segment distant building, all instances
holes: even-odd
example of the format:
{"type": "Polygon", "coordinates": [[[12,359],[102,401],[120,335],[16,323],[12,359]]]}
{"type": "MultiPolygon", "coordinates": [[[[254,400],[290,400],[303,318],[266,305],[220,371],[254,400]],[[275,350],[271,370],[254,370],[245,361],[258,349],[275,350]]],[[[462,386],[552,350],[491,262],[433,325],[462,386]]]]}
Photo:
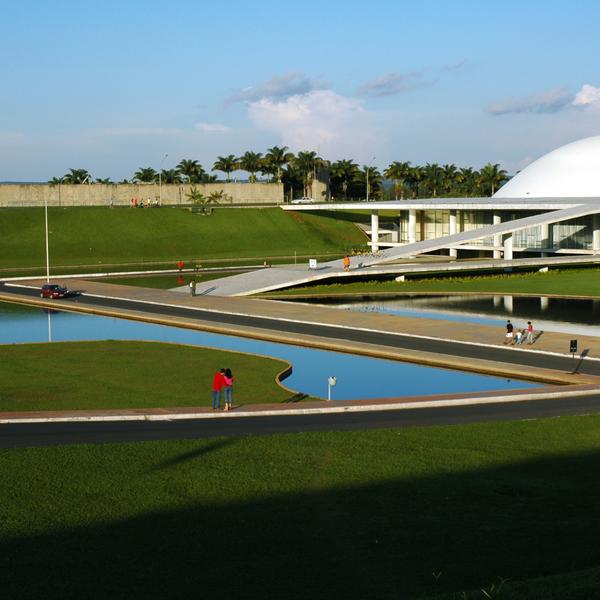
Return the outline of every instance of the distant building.
{"type": "Polygon", "coordinates": [[[563,146],[543,156],[525,168],[489,198],[439,198],[378,202],[326,203],[300,207],[285,207],[285,210],[363,210],[371,212],[371,228],[367,228],[373,250],[386,249],[386,260],[393,258],[394,249],[415,243],[415,253],[437,251],[447,248],[450,256],[467,255],[513,258],[513,253],[519,253],[523,256],[558,254],[600,254],[600,136],[583,139],[563,146]],[[380,224],[379,215],[381,210],[398,212],[398,219],[393,223],[380,224]]]}

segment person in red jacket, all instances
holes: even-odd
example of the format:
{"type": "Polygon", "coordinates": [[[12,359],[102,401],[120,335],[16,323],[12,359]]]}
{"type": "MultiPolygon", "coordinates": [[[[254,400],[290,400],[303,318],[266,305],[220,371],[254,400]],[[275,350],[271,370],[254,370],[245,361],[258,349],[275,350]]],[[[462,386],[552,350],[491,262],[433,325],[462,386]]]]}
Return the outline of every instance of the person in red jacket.
{"type": "Polygon", "coordinates": [[[212,409],[215,410],[220,409],[220,405],[221,393],[223,388],[224,382],[224,369],[220,369],[220,371],[215,372],[213,379],[212,392],[212,409]]]}

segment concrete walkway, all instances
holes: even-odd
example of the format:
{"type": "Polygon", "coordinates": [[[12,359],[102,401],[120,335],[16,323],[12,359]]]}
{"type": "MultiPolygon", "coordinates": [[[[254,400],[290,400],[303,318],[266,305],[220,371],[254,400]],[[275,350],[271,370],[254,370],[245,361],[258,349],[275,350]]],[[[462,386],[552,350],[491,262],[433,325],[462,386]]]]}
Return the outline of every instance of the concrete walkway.
{"type": "MultiPolygon", "coordinates": [[[[341,260],[327,262],[319,265],[316,270],[309,270],[308,264],[265,268],[198,283],[197,294],[203,296],[245,296],[284,289],[293,286],[312,284],[319,282],[325,283],[332,279],[343,279],[347,280],[385,275],[392,276],[429,273],[450,272],[454,273],[530,267],[534,268],[600,264],[600,256],[558,256],[539,258],[527,258],[508,260],[489,259],[461,261],[419,261],[384,265],[377,262],[368,267],[369,257],[351,257],[351,271],[344,271],[341,260]]],[[[181,293],[189,294],[189,287],[184,285],[173,290],[181,293]]],[[[406,254],[397,259],[411,257],[409,248],[406,254]]]]}

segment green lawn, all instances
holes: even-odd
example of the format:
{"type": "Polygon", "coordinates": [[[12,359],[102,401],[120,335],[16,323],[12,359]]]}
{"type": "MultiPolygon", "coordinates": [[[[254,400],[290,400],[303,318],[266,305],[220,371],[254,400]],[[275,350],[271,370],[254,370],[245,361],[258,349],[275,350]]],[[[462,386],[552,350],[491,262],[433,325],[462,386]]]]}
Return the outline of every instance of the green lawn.
{"type": "MultiPolygon", "coordinates": [[[[280,435],[256,437],[4,450],[0,453],[0,561],[2,597],[25,599],[104,598],[121,599],[190,598],[287,598],[397,599],[439,595],[488,588],[501,577],[512,580],[499,598],[582,600],[597,597],[599,579],[600,487],[600,416],[442,427],[280,435]]],[[[486,598],[479,590],[465,597],[486,598]]]]}
{"type": "Polygon", "coordinates": [[[0,345],[0,411],[93,409],[209,406],[213,373],[220,368],[231,368],[235,377],[235,404],[281,402],[293,395],[276,384],[274,379],[288,364],[279,360],[226,351],[152,342],[103,341],[99,342],[64,342],[51,344],[32,344],[0,345]]]}
{"type": "Polygon", "coordinates": [[[274,292],[269,295],[307,295],[401,293],[435,292],[439,293],[456,292],[461,293],[470,292],[487,293],[583,296],[600,297],[600,269],[596,267],[591,268],[554,270],[544,273],[509,274],[466,277],[444,277],[408,280],[404,282],[388,281],[362,281],[325,285],[299,287],[279,292],[274,292]]]}
{"type": "MultiPolygon", "coordinates": [[[[198,216],[182,208],[166,208],[146,210],[100,207],[49,208],[50,256],[52,265],[97,265],[119,263],[137,263],[184,260],[192,263],[196,260],[254,257],[260,261],[284,255],[315,253],[339,253],[350,247],[365,244],[364,235],[350,222],[312,214],[289,213],[277,208],[217,208],[210,217],[198,216]]],[[[44,212],[42,208],[0,209],[0,268],[9,269],[41,266],[45,265],[44,224],[44,212]]]]}
{"type": "Polygon", "coordinates": [[[108,283],[132,286],[136,286],[160,289],[169,289],[188,284],[191,279],[199,283],[238,274],[240,272],[223,271],[225,272],[193,273],[182,273],[181,276],[183,283],[180,282],[178,274],[158,275],[108,278],[104,280],[108,283]]]}

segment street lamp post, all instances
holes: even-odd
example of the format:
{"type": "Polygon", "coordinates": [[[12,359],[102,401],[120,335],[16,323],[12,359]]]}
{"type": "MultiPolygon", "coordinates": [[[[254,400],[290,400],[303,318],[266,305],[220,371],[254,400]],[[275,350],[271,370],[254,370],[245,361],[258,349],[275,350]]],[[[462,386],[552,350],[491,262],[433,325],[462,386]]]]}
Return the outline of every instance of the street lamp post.
{"type": "Polygon", "coordinates": [[[375,159],[375,157],[373,157],[370,162],[367,166],[366,173],[366,202],[369,202],[369,170],[371,166],[375,159]]]}
{"type": "Polygon", "coordinates": [[[165,154],[161,161],[159,171],[159,205],[162,206],[162,170],[164,162],[168,156],[168,154],[165,154]]]}
{"type": "Polygon", "coordinates": [[[46,262],[46,279],[48,284],[50,280],[49,273],[49,252],[48,217],[48,205],[47,196],[45,194],[45,240],[46,262]]]}

